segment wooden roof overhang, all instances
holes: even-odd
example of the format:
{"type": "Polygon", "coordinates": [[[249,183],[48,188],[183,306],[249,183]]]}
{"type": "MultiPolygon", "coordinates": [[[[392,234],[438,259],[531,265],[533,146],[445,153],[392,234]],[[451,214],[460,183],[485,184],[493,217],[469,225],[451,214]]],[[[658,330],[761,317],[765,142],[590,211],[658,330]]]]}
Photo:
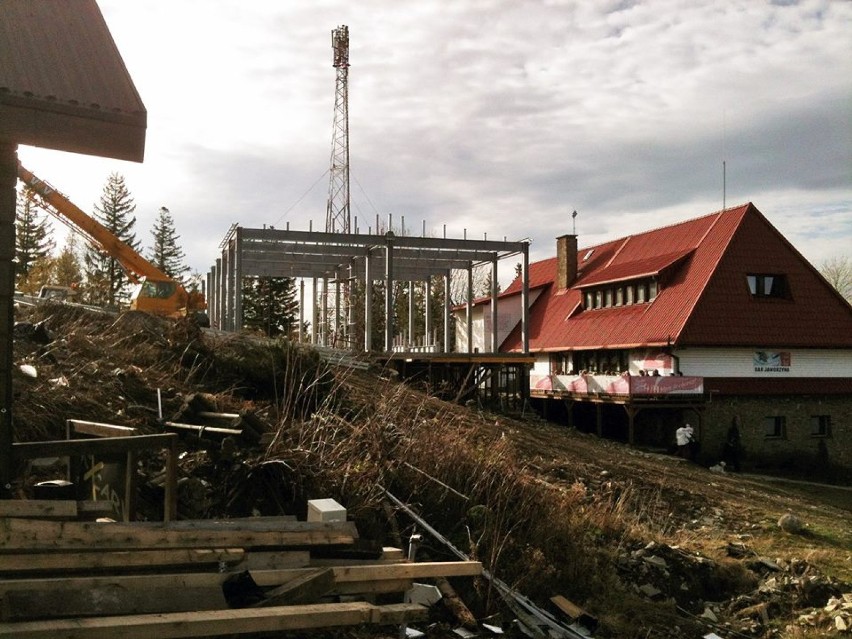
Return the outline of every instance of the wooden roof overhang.
{"type": "Polygon", "coordinates": [[[119,53],[95,0],[3,0],[0,4],[0,142],[30,145],[58,150],[140,162],[144,159],[147,112],[119,53]]]}

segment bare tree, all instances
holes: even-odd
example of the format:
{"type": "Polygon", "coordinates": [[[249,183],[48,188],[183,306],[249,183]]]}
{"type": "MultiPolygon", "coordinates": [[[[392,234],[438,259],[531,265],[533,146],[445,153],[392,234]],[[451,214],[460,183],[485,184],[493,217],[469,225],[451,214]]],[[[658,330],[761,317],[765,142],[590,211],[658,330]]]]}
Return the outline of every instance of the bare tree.
{"type": "Polygon", "coordinates": [[[848,256],[840,256],[825,260],[822,264],[819,270],[825,279],[848,301],[852,304],[852,259],[848,256]]]}

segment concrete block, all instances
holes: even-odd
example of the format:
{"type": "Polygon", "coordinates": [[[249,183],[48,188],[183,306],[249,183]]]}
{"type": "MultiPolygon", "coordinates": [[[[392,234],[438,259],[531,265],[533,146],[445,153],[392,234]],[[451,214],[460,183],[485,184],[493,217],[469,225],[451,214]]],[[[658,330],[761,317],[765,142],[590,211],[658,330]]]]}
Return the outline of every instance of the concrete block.
{"type": "Polygon", "coordinates": [[[308,500],[307,522],[323,522],[346,521],[346,509],[333,499],[308,500]]]}

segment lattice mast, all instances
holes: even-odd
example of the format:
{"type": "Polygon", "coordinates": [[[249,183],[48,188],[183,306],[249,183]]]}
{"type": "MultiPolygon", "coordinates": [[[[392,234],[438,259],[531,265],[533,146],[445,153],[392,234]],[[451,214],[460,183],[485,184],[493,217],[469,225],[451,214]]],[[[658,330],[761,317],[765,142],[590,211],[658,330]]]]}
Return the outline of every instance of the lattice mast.
{"type": "Polygon", "coordinates": [[[350,233],[350,190],[349,145],[348,90],[349,51],[349,38],[348,27],[344,25],[332,30],[333,66],[336,70],[336,84],[329,189],[327,207],[326,232],[350,233]]]}

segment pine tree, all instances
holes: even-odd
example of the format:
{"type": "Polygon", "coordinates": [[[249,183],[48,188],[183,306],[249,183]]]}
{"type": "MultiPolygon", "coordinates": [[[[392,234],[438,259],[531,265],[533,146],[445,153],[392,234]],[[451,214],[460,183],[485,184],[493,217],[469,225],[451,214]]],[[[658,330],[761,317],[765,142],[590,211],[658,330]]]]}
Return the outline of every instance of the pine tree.
{"type": "MultiPolygon", "coordinates": [[[[140,250],[140,244],[136,239],[134,230],[136,222],[134,201],[125,183],[124,177],[117,173],[111,173],[101,195],[99,205],[95,206],[95,218],[116,236],[135,250],[140,250]]],[[[115,305],[126,300],[128,292],[128,279],[119,262],[113,257],[103,254],[95,248],[88,248],[84,256],[87,296],[90,302],[97,304],[115,305]]]]}
{"type": "Polygon", "coordinates": [[[35,263],[39,261],[48,259],[54,247],[54,243],[51,236],[51,229],[46,216],[39,216],[37,207],[34,203],[29,189],[25,189],[18,199],[16,210],[16,233],[15,237],[17,266],[17,274],[19,282],[27,279],[35,263]]]}
{"type": "Polygon", "coordinates": [[[268,337],[292,337],[298,332],[298,304],[294,279],[286,277],[244,277],[242,289],[243,327],[261,332],[268,337]]]}
{"type": "Polygon", "coordinates": [[[174,220],[168,208],[161,207],[151,232],[153,236],[153,245],[149,251],[148,256],[152,263],[162,271],[176,280],[183,281],[185,275],[189,270],[185,263],[185,254],[178,242],[180,237],[176,232],[174,220]]]}

